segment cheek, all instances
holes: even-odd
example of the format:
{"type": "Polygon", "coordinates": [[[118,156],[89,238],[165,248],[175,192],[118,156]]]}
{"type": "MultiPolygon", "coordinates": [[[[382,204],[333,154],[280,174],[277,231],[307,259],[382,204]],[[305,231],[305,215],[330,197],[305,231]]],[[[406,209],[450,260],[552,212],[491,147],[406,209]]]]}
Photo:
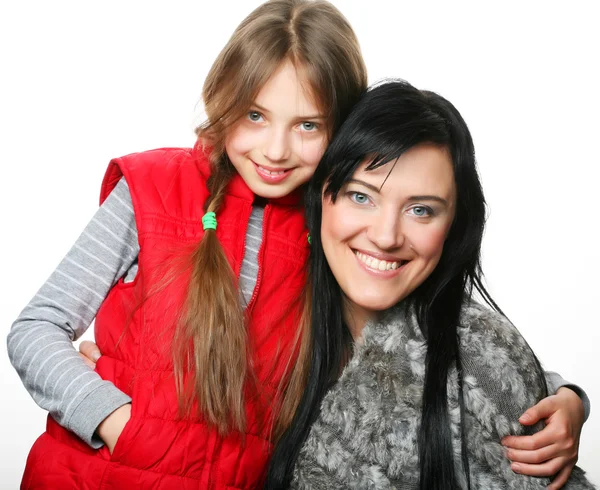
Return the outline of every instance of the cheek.
{"type": "Polygon", "coordinates": [[[323,244],[325,248],[326,242],[331,242],[330,247],[350,239],[360,231],[361,225],[363,220],[359,213],[353,212],[354,210],[345,205],[343,201],[343,196],[338,196],[338,200],[336,204],[332,204],[330,200],[323,202],[321,231],[323,244]]]}
{"type": "Polygon", "coordinates": [[[316,137],[310,138],[300,138],[297,153],[305,166],[310,167],[314,170],[321,159],[327,146],[327,139],[325,135],[320,138],[316,137]]]}
{"type": "Polygon", "coordinates": [[[321,227],[321,237],[322,245],[328,260],[332,257],[332,251],[338,242],[343,239],[343,226],[340,226],[340,217],[339,206],[332,203],[330,199],[327,198],[323,200],[321,227]]]}
{"type": "Polygon", "coordinates": [[[442,253],[447,233],[446,227],[424,227],[424,229],[420,230],[411,237],[411,244],[421,257],[428,260],[438,260],[442,253]]]}
{"type": "Polygon", "coordinates": [[[238,154],[245,154],[252,148],[252,142],[254,139],[252,134],[253,132],[245,128],[240,124],[232,130],[230,134],[226,137],[225,146],[226,153],[230,156],[238,154]]]}

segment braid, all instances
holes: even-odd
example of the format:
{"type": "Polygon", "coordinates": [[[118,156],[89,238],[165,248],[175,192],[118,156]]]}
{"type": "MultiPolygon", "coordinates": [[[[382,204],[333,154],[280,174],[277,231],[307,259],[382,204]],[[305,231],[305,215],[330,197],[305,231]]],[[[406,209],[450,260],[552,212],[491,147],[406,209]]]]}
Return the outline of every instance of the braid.
{"type": "MultiPolygon", "coordinates": [[[[247,337],[243,310],[240,304],[236,278],[214,230],[207,229],[199,245],[192,255],[193,268],[187,294],[187,303],[175,336],[174,366],[180,406],[184,414],[190,414],[194,401],[198,400],[198,409],[207,422],[214,426],[223,434],[233,429],[242,431],[245,426],[244,385],[248,372],[247,337]],[[187,383],[184,379],[187,372],[192,372],[192,377],[187,383]]],[[[205,205],[206,211],[218,212],[223,203],[226,189],[232,174],[231,166],[228,161],[211,162],[212,171],[207,183],[211,195],[205,205]]]]}

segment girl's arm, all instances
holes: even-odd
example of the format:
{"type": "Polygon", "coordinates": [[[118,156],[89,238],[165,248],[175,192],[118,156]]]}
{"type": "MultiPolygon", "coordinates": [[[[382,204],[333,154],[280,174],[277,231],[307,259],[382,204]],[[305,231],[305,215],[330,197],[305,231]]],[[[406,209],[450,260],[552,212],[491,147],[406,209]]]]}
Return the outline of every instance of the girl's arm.
{"type": "MultiPolygon", "coordinates": [[[[564,485],[569,489],[591,489],[595,488],[585,477],[583,471],[572,464],[567,466],[563,463],[559,468],[565,468],[564,480],[550,482],[546,477],[552,477],[556,471],[545,471],[535,472],[515,471],[499,441],[536,441],[554,438],[559,444],[566,436],[553,434],[551,422],[544,428],[543,424],[535,424],[533,417],[525,424],[521,414],[538,412],[535,416],[539,419],[543,409],[550,418],[563,417],[564,399],[574,403],[570,408],[583,424],[583,403],[575,392],[562,386],[557,393],[542,400],[545,389],[543,381],[538,374],[538,363],[526,342],[512,324],[499,313],[479,313],[477,320],[471,322],[470,329],[463,331],[461,341],[461,357],[464,356],[465,373],[463,378],[466,386],[465,405],[472,426],[469,431],[469,445],[478,462],[477,468],[487,468],[481,475],[489,480],[499,479],[503,482],[501,488],[559,488],[564,485]],[[489,406],[481,402],[480,393],[491,394],[489,406]],[[523,425],[535,425],[531,430],[523,425]],[[495,353],[494,358],[490,358],[489,352],[495,353]]],[[[547,456],[555,450],[552,444],[545,448],[547,456]]],[[[548,388],[551,393],[557,386],[550,380],[548,388]]],[[[508,456],[512,461],[513,455],[509,449],[508,456]]],[[[476,312],[478,308],[472,308],[471,312],[476,312]]],[[[481,488],[492,488],[484,484],[481,488]]]]}
{"type": "Polygon", "coordinates": [[[511,466],[515,472],[533,476],[555,476],[548,490],[556,490],[562,487],[568,479],[577,461],[580,436],[583,424],[589,414],[590,404],[588,397],[582,389],[568,383],[557,374],[545,372],[549,391],[554,394],[542,400],[523,414],[518,421],[525,425],[533,425],[541,421],[546,422],[543,430],[531,436],[507,436],[501,441],[507,449],[507,456],[512,462],[511,466]]]}
{"type": "Polygon", "coordinates": [[[587,421],[591,408],[591,403],[585,391],[580,387],[566,380],[558,373],[546,370],[545,375],[549,393],[558,394],[558,391],[562,388],[567,388],[577,395],[582,404],[584,419],[583,417],[583,422],[587,421]]]}
{"type": "Polygon", "coordinates": [[[8,351],[10,359],[30,394],[39,406],[47,410],[59,424],[72,431],[95,449],[104,443],[95,433],[101,422],[117,409],[131,401],[129,397],[89,368],[79,356],[72,343],[87,329],[112,286],[131,269],[133,273],[139,250],[132,203],[126,181],[122,179],[94,216],[81,235],[54,272],[22,312],[14,323],[8,337],[8,351]]]}

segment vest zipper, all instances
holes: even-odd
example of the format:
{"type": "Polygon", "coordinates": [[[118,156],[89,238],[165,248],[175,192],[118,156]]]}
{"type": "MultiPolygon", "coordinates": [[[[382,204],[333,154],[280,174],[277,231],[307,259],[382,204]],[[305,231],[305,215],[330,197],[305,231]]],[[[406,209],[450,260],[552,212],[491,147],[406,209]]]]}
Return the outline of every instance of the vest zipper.
{"type": "MultiPolygon", "coordinates": [[[[271,204],[267,204],[264,209],[263,218],[263,224],[261,234],[261,242],[257,257],[257,262],[258,270],[256,282],[253,292],[252,296],[247,306],[246,310],[248,314],[250,314],[254,305],[260,287],[263,269],[262,262],[263,255],[266,237],[266,232],[268,221],[270,215],[271,209],[271,204]]],[[[244,241],[244,250],[246,245],[245,240],[244,241]]]]}

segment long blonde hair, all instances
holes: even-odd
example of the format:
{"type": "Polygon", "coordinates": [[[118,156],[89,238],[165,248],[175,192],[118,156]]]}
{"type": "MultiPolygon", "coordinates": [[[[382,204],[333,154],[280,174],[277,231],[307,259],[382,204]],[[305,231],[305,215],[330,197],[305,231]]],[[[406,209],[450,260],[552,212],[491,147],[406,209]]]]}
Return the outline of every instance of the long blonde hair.
{"type": "MultiPolygon", "coordinates": [[[[329,133],[333,134],[367,87],[366,71],[356,36],[348,22],[334,6],[323,0],[273,0],[260,5],[240,24],[213,64],[203,87],[203,98],[208,120],[197,129],[198,138],[210,148],[211,175],[207,183],[210,194],[204,210],[218,213],[223,202],[227,184],[235,171],[225,152],[225,138],[232,126],[247,112],[260,89],[282,63],[288,59],[305,78],[318,105],[326,116],[329,133]]],[[[223,434],[233,429],[243,431],[245,427],[244,386],[250,374],[247,333],[235,275],[213,230],[207,230],[192,256],[193,267],[184,310],[174,338],[174,366],[180,406],[185,414],[190,414],[196,399],[201,416],[223,434]],[[191,375],[186,383],[186,372],[191,375]]],[[[306,362],[290,362],[281,397],[281,413],[274,429],[277,436],[289,424],[302,394],[307,366],[306,362]]],[[[308,336],[299,331],[296,340],[304,345],[308,336]]],[[[307,356],[304,348],[295,346],[301,358],[307,356]]]]}

